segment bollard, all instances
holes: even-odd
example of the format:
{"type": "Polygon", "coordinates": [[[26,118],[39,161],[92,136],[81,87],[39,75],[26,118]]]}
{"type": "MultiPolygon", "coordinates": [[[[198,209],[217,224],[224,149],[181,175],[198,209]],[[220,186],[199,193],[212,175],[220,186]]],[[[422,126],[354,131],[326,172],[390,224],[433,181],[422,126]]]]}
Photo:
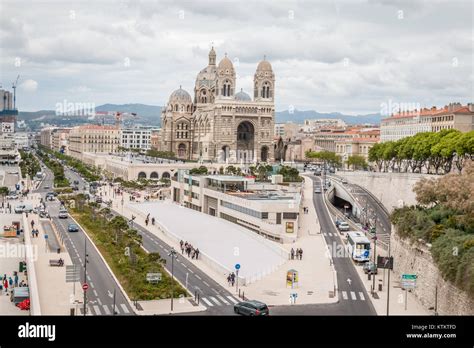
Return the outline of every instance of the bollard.
{"type": "Polygon", "coordinates": [[[197,297],[197,302],[199,306],[200,303],[200,294],[198,294],[197,297]]]}
{"type": "Polygon", "coordinates": [[[239,292],[238,297],[241,298],[241,289],[239,289],[239,292]]]}

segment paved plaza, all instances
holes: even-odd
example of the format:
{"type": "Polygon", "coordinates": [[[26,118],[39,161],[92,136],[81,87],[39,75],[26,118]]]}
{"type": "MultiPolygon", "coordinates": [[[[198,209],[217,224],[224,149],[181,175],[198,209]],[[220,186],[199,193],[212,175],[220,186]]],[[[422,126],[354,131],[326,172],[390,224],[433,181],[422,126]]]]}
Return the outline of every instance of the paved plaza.
{"type": "Polygon", "coordinates": [[[150,220],[153,216],[161,226],[176,238],[192,244],[195,248],[199,248],[201,255],[212,259],[218,264],[222,266],[229,272],[234,271],[235,264],[240,264],[239,277],[244,278],[248,284],[274,271],[288,259],[285,251],[279,245],[264,238],[233,223],[177,205],[167,201],[134,203],[125,205],[125,209],[130,208],[141,213],[141,219],[150,213],[150,220]]]}

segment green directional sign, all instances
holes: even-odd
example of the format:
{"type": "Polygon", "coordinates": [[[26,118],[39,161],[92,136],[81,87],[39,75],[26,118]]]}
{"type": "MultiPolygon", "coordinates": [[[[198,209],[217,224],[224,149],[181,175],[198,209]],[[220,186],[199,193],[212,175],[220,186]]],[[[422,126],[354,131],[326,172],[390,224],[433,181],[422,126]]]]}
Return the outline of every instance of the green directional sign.
{"type": "Polygon", "coordinates": [[[417,279],[417,275],[415,274],[402,274],[402,279],[405,280],[415,280],[417,279]]]}

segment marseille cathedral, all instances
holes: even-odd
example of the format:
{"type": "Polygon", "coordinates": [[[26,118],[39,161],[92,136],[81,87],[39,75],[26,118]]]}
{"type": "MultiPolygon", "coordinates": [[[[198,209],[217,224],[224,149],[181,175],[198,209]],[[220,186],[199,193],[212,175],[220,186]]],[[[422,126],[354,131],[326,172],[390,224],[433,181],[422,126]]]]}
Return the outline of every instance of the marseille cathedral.
{"type": "Polygon", "coordinates": [[[244,163],[269,162],[274,159],[273,139],[274,129],[274,103],[275,77],[271,65],[265,58],[258,65],[254,75],[253,98],[243,90],[236,91],[236,73],[232,61],[226,56],[216,65],[216,53],[213,47],[209,53],[208,65],[198,73],[192,97],[188,92],[180,87],[172,93],[166,106],[162,111],[161,120],[162,128],[160,150],[174,152],[177,157],[184,159],[210,161],[224,163],[244,163]]]}

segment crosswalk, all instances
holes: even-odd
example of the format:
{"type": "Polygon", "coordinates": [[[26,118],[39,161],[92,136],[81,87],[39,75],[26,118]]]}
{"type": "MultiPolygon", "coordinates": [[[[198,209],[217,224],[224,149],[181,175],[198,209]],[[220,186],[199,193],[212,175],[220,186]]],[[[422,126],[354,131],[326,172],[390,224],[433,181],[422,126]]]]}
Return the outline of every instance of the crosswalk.
{"type": "Polygon", "coordinates": [[[338,235],[337,233],[329,233],[323,232],[325,233],[321,233],[325,236],[333,236],[334,237],[338,235]]]}
{"type": "Polygon", "coordinates": [[[232,296],[228,295],[228,296],[221,295],[217,295],[215,296],[208,296],[200,298],[201,303],[207,307],[232,305],[237,303],[240,302],[240,301],[232,296]]]}
{"type": "Polygon", "coordinates": [[[365,297],[363,292],[347,291],[341,291],[343,301],[344,300],[350,300],[357,301],[355,300],[365,301],[365,297]]]}
{"type": "MultiPolygon", "coordinates": [[[[113,305],[99,305],[96,304],[92,305],[88,305],[87,308],[87,315],[112,315],[113,313],[113,305]]],[[[115,308],[115,312],[119,315],[130,315],[131,313],[128,307],[123,303],[119,304],[116,304],[115,308]]],[[[83,314],[83,309],[81,306],[80,310],[80,314],[83,314]]]]}

